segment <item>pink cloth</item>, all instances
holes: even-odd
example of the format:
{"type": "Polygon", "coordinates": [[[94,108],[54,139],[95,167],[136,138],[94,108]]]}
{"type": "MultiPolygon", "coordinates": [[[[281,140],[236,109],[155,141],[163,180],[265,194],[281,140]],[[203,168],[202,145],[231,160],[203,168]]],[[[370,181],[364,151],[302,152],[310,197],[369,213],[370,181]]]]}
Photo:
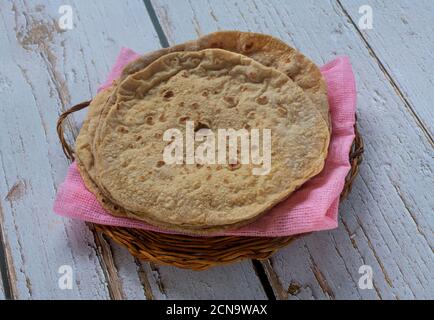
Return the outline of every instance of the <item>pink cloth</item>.
{"type": "MultiPolygon", "coordinates": [[[[223,232],[217,235],[277,237],[336,228],[339,202],[339,197],[344,185],[344,180],[350,168],[348,157],[349,152],[354,136],[356,93],[354,76],[350,62],[348,57],[339,57],[321,68],[322,73],[327,81],[331,116],[333,130],[328,157],[323,171],[305,184],[289,198],[276,206],[267,214],[255,222],[242,228],[223,232]]],[[[53,209],[58,215],[100,224],[142,229],[170,233],[177,233],[162,230],[146,223],[126,218],[111,217],[100,205],[93,194],[87,190],[74,162],[69,168],[66,179],[59,188],[53,209]]],[[[108,87],[119,75],[126,63],[139,56],[130,49],[123,48],[107,80],[100,89],[108,87]]]]}

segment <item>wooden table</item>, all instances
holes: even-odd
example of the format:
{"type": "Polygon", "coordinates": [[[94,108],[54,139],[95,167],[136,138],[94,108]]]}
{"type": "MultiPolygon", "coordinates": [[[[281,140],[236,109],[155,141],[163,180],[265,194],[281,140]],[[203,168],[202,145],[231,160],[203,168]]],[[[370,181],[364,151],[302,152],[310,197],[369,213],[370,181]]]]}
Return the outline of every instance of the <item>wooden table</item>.
{"type": "MultiPolygon", "coordinates": [[[[434,299],[433,219],[434,39],[434,1],[330,0],[326,1],[198,0],[117,0],[73,1],[14,0],[0,2],[0,270],[0,298],[31,299],[268,299],[434,299]],[[142,52],[181,42],[220,29],[238,29],[273,34],[299,49],[320,65],[339,55],[348,55],[351,59],[357,80],[359,125],[366,144],[365,158],[351,195],[340,207],[339,229],[328,232],[321,232],[302,238],[266,261],[247,261],[202,272],[189,271],[137,261],[123,249],[100,235],[84,223],[58,217],[53,212],[52,207],[57,188],[64,178],[69,164],[58,142],[55,125],[59,113],[74,104],[92,97],[108,72],[122,45],[142,52]],[[373,270],[373,289],[362,289],[359,285],[359,267],[368,264],[373,270]],[[373,10],[373,29],[361,29],[359,7],[367,3],[373,10]],[[66,4],[72,8],[73,30],[64,30],[57,25],[64,12],[58,8],[66,4]],[[59,267],[71,266],[73,278],[72,289],[61,289],[59,267]]],[[[69,123],[70,139],[77,134],[83,118],[82,112],[69,123]]]]}

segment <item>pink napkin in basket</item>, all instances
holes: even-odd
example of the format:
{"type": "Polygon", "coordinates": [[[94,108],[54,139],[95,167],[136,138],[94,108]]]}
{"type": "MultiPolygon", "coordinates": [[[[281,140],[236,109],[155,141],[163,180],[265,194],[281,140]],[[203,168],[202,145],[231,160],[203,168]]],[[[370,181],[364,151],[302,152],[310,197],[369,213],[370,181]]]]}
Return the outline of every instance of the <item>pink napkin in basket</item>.
{"type": "MultiPolygon", "coordinates": [[[[354,76],[348,57],[339,57],[321,68],[323,74],[327,82],[331,117],[333,128],[328,157],[323,171],[305,184],[289,198],[276,206],[267,214],[255,222],[242,228],[223,232],[217,235],[254,236],[272,237],[293,235],[302,233],[332,229],[337,227],[337,220],[339,201],[339,196],[343,188],[345,178],[350,168],[348,157],[349,152],[354,136],[356,93],[354,76]]],[[[100,224],[143,229],[168,233],[172,233],[139,221],[111,216],[100,205],[93,194],[87,190],[74,162],[70,167],[65,181],[60,185],[54,205],[54,210],[58,215],[100,224]]],[[[110,86],[119,75],[126,64],[139,56],[130,49],[123,48],[106,82],[101,86],[100,90],[110,86]]]]}

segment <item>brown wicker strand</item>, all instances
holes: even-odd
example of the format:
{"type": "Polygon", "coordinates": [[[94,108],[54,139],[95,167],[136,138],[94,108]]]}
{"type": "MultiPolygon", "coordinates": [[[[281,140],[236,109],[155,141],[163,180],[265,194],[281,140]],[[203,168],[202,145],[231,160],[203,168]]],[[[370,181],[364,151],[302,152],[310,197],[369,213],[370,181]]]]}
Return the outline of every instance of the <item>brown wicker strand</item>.
{"type": "MultiPolygon", "coordinates": [[[[131,254],[141,260],[195,270],[204,270],[213,266],[231,263],[244,259],[257,259],[262,260],[268,258],[279,249],[284,247],[297,238],[304,235],[271,238],[259,237],[219,236],[205,237],[197,237],[185,235],[171,234],[135,229],[102,225],[95,225],[96,229],[128,249],[131,254]]],[[[364,150],[364,143],[355,124],[355,138],[349,156],[351,168],[346,178],[344,187],[340,196],[341,200],[347,197],[351,190],[352,185],[358,173],[364,150]]],[[[69,115],[88,106],[91,101],[87,101],[74,106],[60,115],[57,125],[57,130],[63,150],[68,159],[74,160],[74,152],[67,142],[64,136],[63,123],[69,115]]]]}
{"type": "MultiPolygon", "coordinates": [[[[351,192],[353,183],[359,172],[360,165],[362,161],[362,156],[364,152],[364,144],[363,139],[360,134],[358,130],[356,123],[354,129],[355,133],[355,137],[349,154],[349,159],[351,168],[345,179],[345,184],[340,196],[341,200],[345,199],[349,194],[351,192]]],[[[357,117],[356,122],[357,124],[357,117]]]]}
{"type": "Polygon", "coordinates": [[[91,101],[87,101],[76,105],[62,113],[59,117],[57,122],[57,126],[56,127],[59,139],[61,143],[62,148],[65,155],[70,161],[74,161],[74,152],[73,150],[67,142],[65,137],[64,134],[64,128],[63,123],[67,118],[69,115],[73,113],[88,107],[91,101]]]}

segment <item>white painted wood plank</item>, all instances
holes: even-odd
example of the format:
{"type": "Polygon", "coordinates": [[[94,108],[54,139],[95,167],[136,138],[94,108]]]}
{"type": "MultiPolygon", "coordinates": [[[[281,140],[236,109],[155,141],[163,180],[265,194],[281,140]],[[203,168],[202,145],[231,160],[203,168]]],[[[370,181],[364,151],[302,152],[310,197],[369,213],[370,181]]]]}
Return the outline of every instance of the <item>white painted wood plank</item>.
{"type": "MultiPolygon", "coordinates": [[[[69,298],[110,299],[110,289],[116,298],[135,296],[142,287],[140,282],[127,283],[121,278],[129,276],[125,271],[135,265],[134,261],[123,260],[119,273],[106,264],[111,253],[96,246],[101,245],[84,223],[60,218],[51,211],[57,187],[64,178],[68,164],[58,143],[55,127],[58,114],[70,105],[90,98],[103,80],[122,46],[130,46],[140,52],[154,48],[159,43],[141,0],[120,1],[72,1],[74,29],[62,32],[57,28],[58,10],[63,1],[7,1],[0,3],[0,65],[0,120],[0,206],[6,253],[11,275],[14,298],[31,299],[69,298]],[[62,265],[71,265],[74,274],[73,290],[60,290],[58,286],[58,268],[62,265]],[[117,274],[120,281],[113,283],[112,274],[117,274]]],[[[116,256],[114,260],[119,261],[120,256],[116,256]]]]}
{"type": "Polygon", "coordinates": [[[143,265],[148,275],[152,275],[151,287],[153,295],[155,299],[186,299],[190,300],[203,299],[222,299],[227,300],[242,299],[267,299],[259,279],[253,271],[253,267],[250,261],[246,261],[240,263],[212,268],[204,271],[194,271],[165,266],[159,266],[152,264],[143,265]]]}
{"type": "Polygon", "coordinates": [[[320,1],[224,1],[184,1],[152,0],[153,4],[170,42],[179,42],[220,29],[233,29],[254,31],[272,34],[300,49],[318,63],[322,64],[341,54],[350,55],[354,68],[358,89],[358,109],[360,130],[366,141],[365,159],[350,198],[341,205],[340,226],[337,230],[310,235],[279,253],[265,266],[279,298],[353,298],[357,299],[434,298],[434,260],[431,248],[434,242],[432,235],[434,221],[432,217],[433,200],[432,193],[432,174],[434,165],[432,157],[432,146],[401,98],[359,36],[353,25],[349,22],[338,3],[320,1]],[[358,286],[358,269],[364,263],[373,267],[375,288],[371,290],[361,290],[358,286]]]}
{"type": "Polygon", "coordinates": [[[360,30],[375,53],[394,80],[409,102],[410,106],[432,136],[434,132],[434,109],[431,104],[434,99],[434,70],[433,63],[434,41],[434,2],[430,0],[413,1],[409,0],[394,1],[364,0],[340,0],[342,5],[357,25],[360,18],[359,9],[361,5],[370,5],[373,11],[373,29],[360,30]]]}

